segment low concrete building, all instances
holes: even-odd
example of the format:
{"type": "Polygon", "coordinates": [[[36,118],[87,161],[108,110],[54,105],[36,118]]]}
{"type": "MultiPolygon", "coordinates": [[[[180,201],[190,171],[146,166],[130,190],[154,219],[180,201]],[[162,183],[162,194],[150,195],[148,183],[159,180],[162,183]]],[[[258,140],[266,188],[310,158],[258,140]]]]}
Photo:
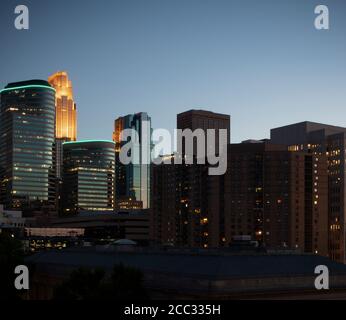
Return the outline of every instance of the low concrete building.
{"type": "Polygon", "coordinates": [[[25,229],[23,228],[31,226],[35,224],[36,220],[35,218],[27,218],[23,217],[22,211],[10,210],[5,210],[3,205],[1,203],[0,206],[0,231],[3,229],[10,229],[17,230],[18,233],[20,233],[25,229]]]}
{"type": "Polygon", "coordinates": [[[49,226],[59,228],[82,228],[86,231],[84,234],[86,238],[103,239],[111,238],[112,239],[126,239],[133,240],[141,244],[147,244],[149,241],[149,216],[147,210],[132,210],[130,211],[124,211],[106,212],[102,211],[96,212],[90,212],[86,211],[74,216],[63,218],[58,218],[51,221],[49,226]]]}

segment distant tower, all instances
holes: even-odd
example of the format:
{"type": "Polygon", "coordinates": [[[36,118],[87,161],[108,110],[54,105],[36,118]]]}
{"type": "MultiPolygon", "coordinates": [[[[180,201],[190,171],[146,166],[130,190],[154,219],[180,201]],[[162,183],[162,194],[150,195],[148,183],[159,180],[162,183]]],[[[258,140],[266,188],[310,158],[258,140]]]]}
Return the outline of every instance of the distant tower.
{"type": "Polygon", "coordinates": [[[140,146],[136,148],[132,151],[141,161],[145,158],[150,159],[152,147],[151,138],[152,129],[151,126],[151,119],[146,112],[140,112],[142,113],[130,114],[116,119],[114,124],[113,141],[115,142],[116,160],[116,205],[117,209],[137,209],[142,208],[147,210],[150,206],[150,191],[151,165],[142,163],[141,164],[135,163],[136,164],[131,163],[126,165],[122,164],[119,157],[121,147],[128,142],[120,140],[122,130],[127,129],[133,129],[138,132],[140,146]],[[147,139],[142,135],[147,135],[148,139],[147,139]]]}
{"type": "Polygon", "coordinates": [[[69,141],[76,141],[77,133],[77,118],[76,105],[73,99],[73,95],[72,84],[68,77],[68,72],[60,71],[47,78],[50,85],[55,88],[56,92],[55,109],[56,107],[55,140],[55,150],[56,176],[58,179],[57,184],[58,182],[57,188],[59,188],[59,181],[62,177],[63,159],[62,143],[69,141]]]}
{"type": "Polygon", "coordinates": [[[56,92],[56,138],[71,141],[76,141],[77,135],[77,118],[76,105],[73,99],[73,95],[72,84],[68,77],[67,72],[61,71],[63,72],[58,72],[49,77],[48,80],[51,86],[55,88],[56,92]]]}

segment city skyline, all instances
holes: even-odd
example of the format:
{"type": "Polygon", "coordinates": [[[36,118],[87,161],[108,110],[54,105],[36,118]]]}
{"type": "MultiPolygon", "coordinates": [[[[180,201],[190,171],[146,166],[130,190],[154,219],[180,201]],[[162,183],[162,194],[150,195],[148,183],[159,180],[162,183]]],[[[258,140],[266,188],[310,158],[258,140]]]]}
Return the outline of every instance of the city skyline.
{"type": "Polygon", "coordinates": [[[346,65],[344,59],[346,49],[342,33],[345,28],[344,3],[330,0],[323,2],[329,6],[331,29],[327,31],[316,31],[313,26],[315,1],[293,1],[279,4],[268,0],[259,4],[254,1],[221,1],[217,7],[206,1],[198,6],[196,1],[176,2],[159,4],[155,1],[125,3],[120,1],[99,6],[89,3],[81,15],[79,8],[80,3],[47,3],[40,1],[28,4],[30,12],[30,30],[18,31],[13,26],[13,9],[10,3],[4,5],[1,15],[1,31],[8,45],[2,50],[4,59],[0,61],[1,75],[0,86],[4,87],[8,82],[35,78],[44,79],[58,70],[67,70],[74,86],[74,96],[78,107],[78,139],[104,139],[111,140],[113,119],[130,113],[147,112],[152,118],[154,128],[175,129],[175,115],[189,109],[202,109],[231,115],[233,120],[232,133],[232,143],[252,138],[256,139],[269,138],[269,128],[304,121],[313,121],[343,126],[346,65]],[[53,26],[49,30],[49,37],[45,37],[45,46],[51,47],[50,54],[33,48],[43,45],[38,41],[47,33],[46,25],[53,26]],[[55,31],[59,18],[64,14],[64,24],[55,31]],[[24,45],[26,49],[26,60],[19,58],[24,45]],[[60,44],[71,49],[61,51],[60,44]],[[165,117],[160,116],[161,111],[165,109],[165,117]],[[328,107],[328,114],[321,111],[328,107]],[[213,19],[204,19],[211,14],[213,19]],[[74,16],[79,18],[76,25],[74,16]],[[84,34],[77,38],[75,34],[84,34]]]}
{"type": "Polygon", "coordinates": [[[233,300],[323,300],[346,299],[346,0],[118,0],[88,1],[6,0],[1,3],[0,18],[1,55],[0,64],[0,300],[89,301],[110,301],[110,308],[115,310],[120,301],[120,316],[196,315],[225,315],[224,301],[233,300]]]}

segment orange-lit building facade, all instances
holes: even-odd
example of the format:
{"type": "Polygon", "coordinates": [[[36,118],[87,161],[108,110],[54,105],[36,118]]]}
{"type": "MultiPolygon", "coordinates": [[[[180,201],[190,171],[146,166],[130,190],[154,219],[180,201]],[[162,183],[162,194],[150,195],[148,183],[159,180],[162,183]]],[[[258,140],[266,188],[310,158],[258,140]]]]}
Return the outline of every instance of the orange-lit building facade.
{"type": "Polygon", "coordinates": [[[76,141],[77,135],[77,116],[76,105],[73,98],[73,93],[72,84],[68,77],[67,72],[62,71],[61,73],[60,71],[48,77],[48,83],[55,88],[56,92],[56,139],[63,139],[66,141],[76,141]]]}

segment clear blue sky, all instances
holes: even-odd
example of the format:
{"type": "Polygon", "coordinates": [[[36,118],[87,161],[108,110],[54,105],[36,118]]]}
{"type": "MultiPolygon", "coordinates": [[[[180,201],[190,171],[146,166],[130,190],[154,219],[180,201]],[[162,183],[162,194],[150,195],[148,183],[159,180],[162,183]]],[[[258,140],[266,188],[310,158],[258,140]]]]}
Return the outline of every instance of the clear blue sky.
{"type": "Polygon", "coordinates": [[[78,139],[111,139],[114,118],[133,112],[146,111],[152,118],[154,128],[175,128],[177,113],[193,108],[208,109],[212,111],[230,114],[232,118],[232,142],[252,138],[257,139],[268,137],[270,128],[295,122],[308,120],[346,126],[346,0],[122,0],[74,1],[68,0],[38,0],[32,1],[0,0],[0,88],[10,82],[36,78],[46,79],[54,71],[67,70],[73,82],[75,99],[78,107],[78,139]],[[318,32],[314,27],[314,7],[319,4],[329,5],[331,30],[318,32]],[[19,31],[14,28],[14,6],[25,3],[30,9],[30,31],[19,31]]]}

